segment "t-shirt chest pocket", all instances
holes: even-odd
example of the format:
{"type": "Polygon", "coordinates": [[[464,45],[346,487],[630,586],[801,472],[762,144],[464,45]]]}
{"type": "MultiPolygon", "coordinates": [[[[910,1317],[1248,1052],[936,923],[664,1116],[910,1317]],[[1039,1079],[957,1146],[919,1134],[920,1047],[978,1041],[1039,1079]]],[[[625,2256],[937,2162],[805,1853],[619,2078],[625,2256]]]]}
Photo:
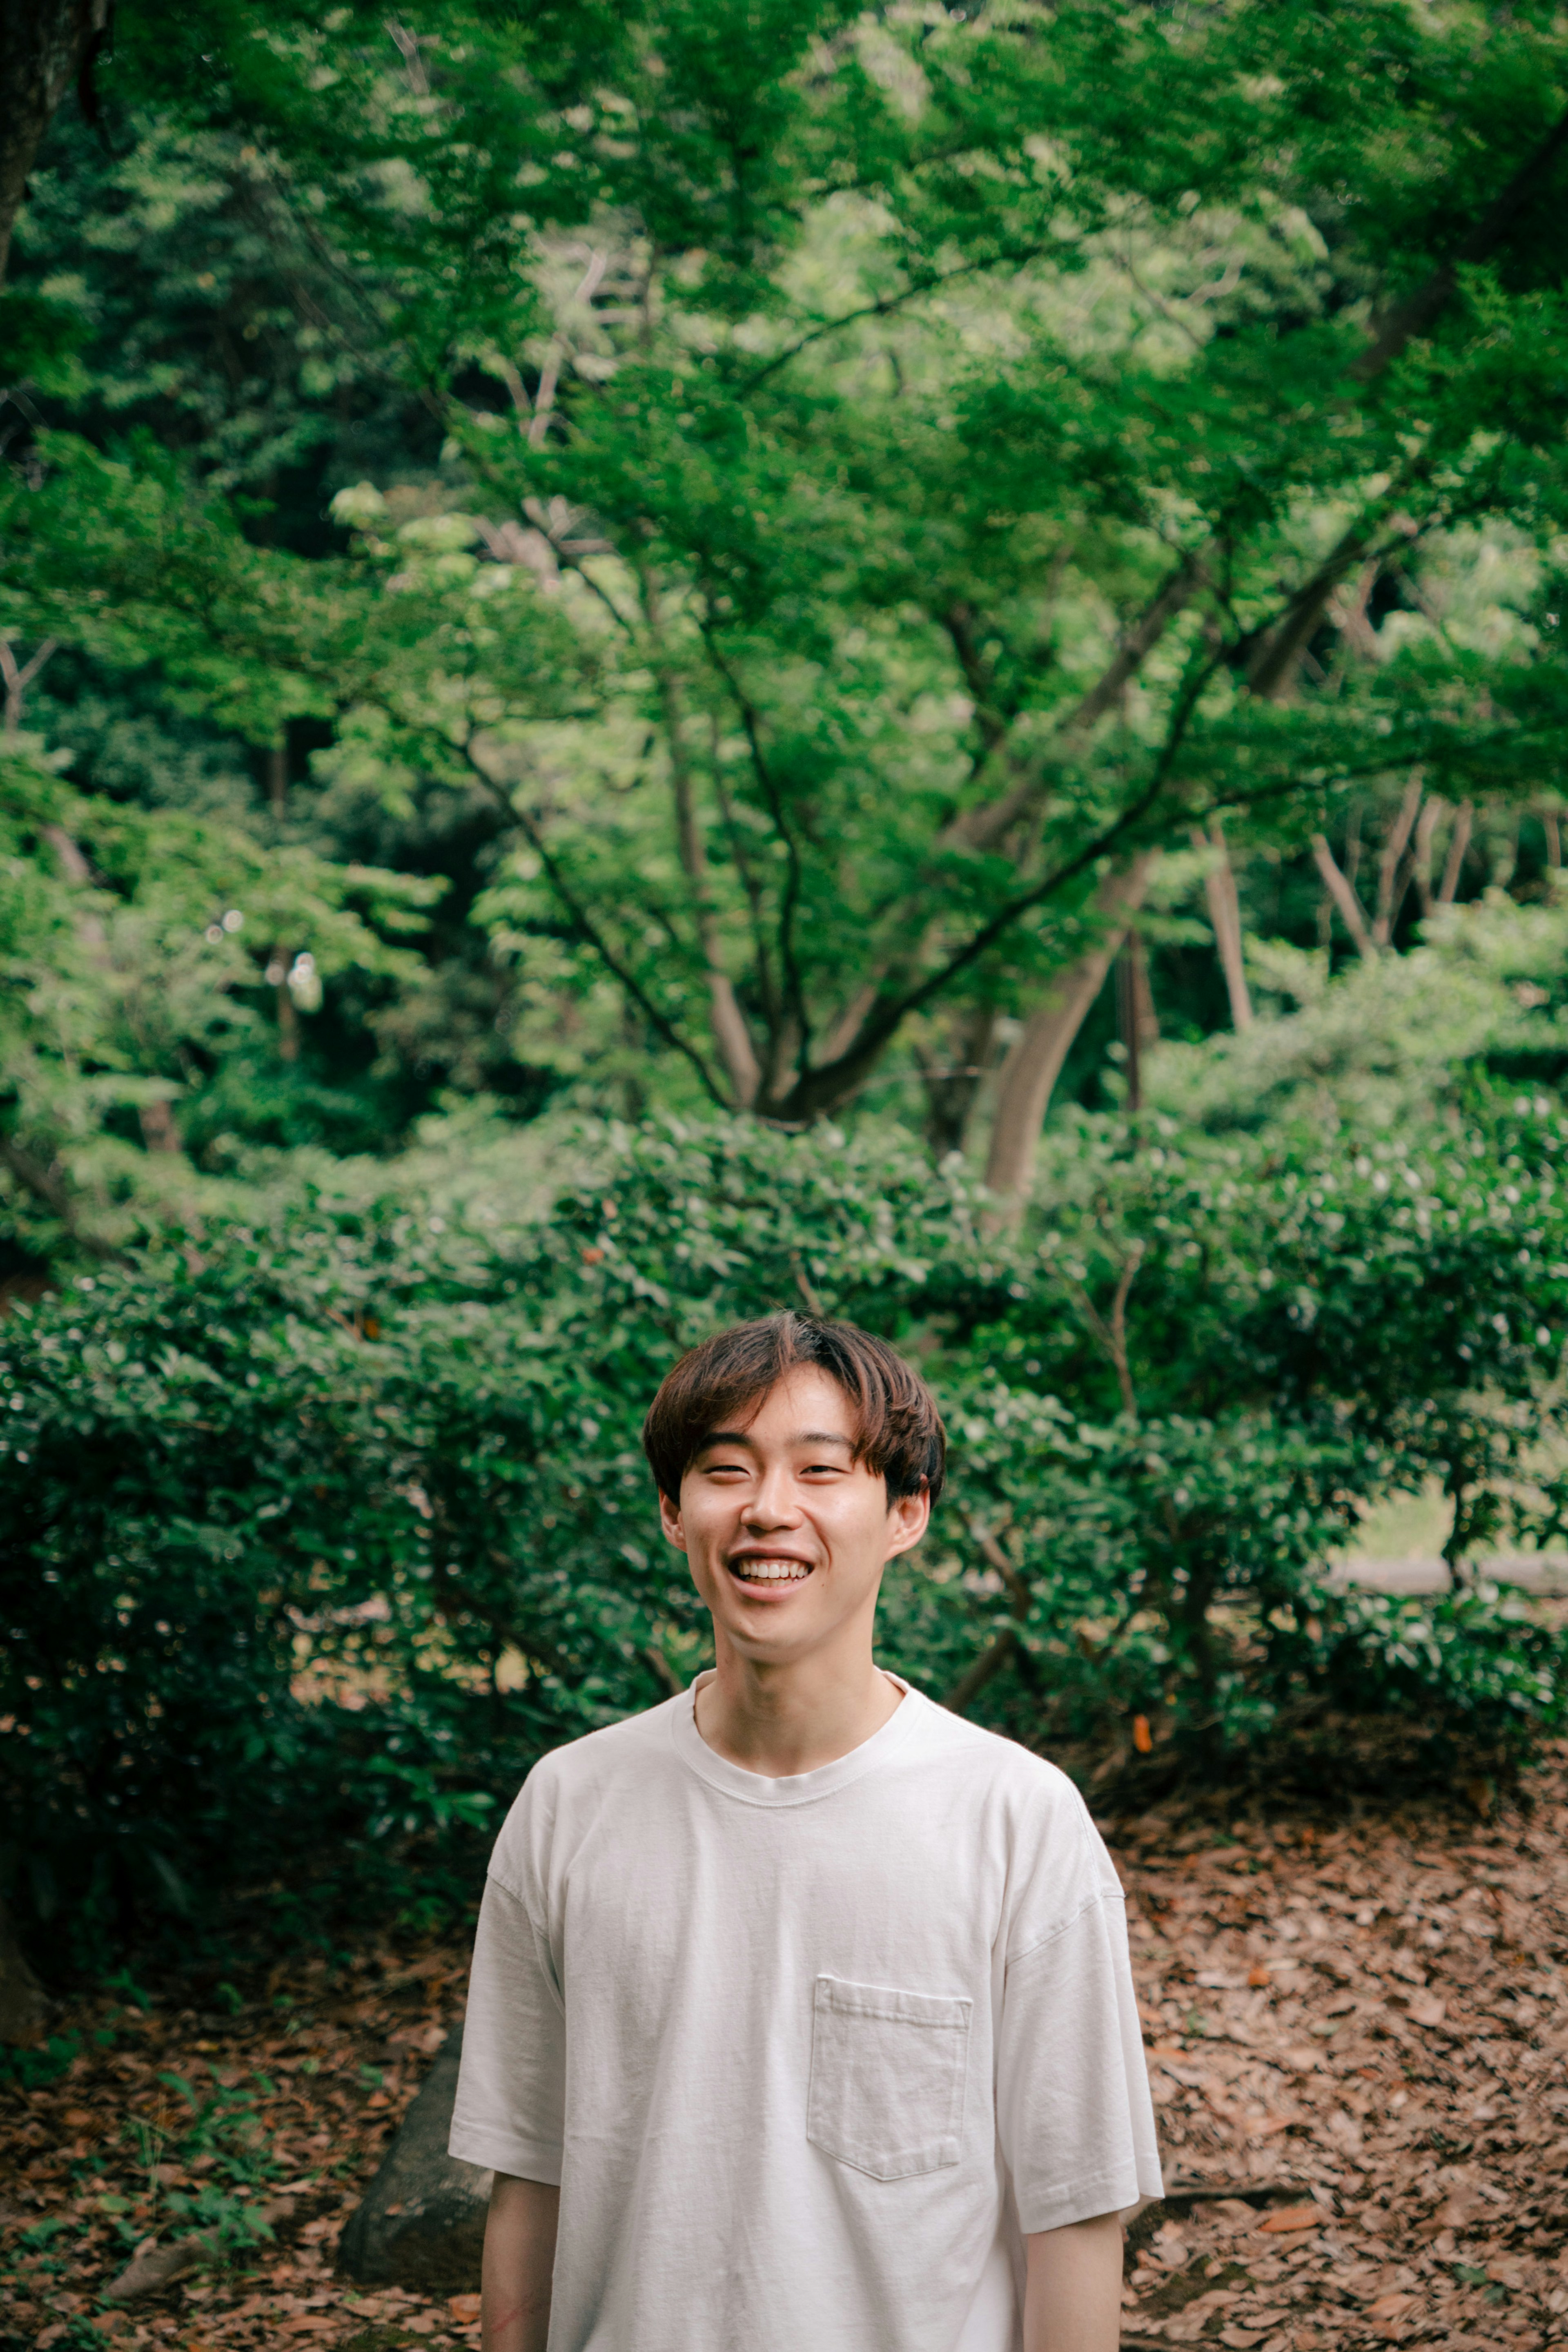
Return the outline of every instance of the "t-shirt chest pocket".
{"type": "Polygon", "coordinates": [[[959,2164],[972,2000],[867,1986],[822,1974],[815,1979],[807,2136],[811,2144],[831,2157],[880,2180],[897,2180],[959,2164]]]}

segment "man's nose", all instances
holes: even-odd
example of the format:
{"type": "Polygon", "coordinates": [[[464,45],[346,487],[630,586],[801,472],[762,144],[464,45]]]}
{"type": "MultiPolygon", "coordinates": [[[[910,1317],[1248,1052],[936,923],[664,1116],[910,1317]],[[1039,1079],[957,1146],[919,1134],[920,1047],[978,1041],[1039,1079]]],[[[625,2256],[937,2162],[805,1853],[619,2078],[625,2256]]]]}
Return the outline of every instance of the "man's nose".
{"type": "Polygon", "coordinates": [[[745,1516],[748,1524],[758,1528],[774,1528],[795,1523],[799,1516],[799,1506],[788,1470],[781,1465],[766,1470],[748,1499],[745,1516]]]}

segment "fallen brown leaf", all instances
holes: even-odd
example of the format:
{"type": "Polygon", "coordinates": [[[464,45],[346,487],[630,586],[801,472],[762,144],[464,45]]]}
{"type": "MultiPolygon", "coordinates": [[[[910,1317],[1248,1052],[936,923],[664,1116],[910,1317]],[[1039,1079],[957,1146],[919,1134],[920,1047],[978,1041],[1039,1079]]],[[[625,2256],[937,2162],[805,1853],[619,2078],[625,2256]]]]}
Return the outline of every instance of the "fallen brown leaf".
{"type": "Polygon", "coordinates": [[[1327,2217],[1316,2204],[1297,2204],[1278,2210],[1266,2215],[1256,2226],[1260,2232],[1280,2234],[1292,2234],[1321,2228],[1327,2217]]]}
{"type": "Polygon", "coordinates": [[[207,2248],[193,2237],[180,2241],[140,2248],[130,2264],[112,2281],[106,2292],[115,2300],[126,2303],[160,2291],[197,2269],[212,2258],[207,2248]]]}

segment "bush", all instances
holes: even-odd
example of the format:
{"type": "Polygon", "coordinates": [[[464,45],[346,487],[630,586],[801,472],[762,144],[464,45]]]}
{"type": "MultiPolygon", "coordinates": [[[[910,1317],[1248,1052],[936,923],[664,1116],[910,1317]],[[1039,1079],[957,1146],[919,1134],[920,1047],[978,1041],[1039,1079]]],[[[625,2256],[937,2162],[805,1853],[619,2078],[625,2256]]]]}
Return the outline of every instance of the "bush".
{"type": "Polygon", "coordinates": [[[1379,1709],[1515,1754],[1564,1709],[1558,1642],[1482,1593],[1396,1605],[1329,1583],[1323,1561],[1372,1500],[1437,1473],[1458,1499],[1458,1544],[1552,1527],[1558,1493],[1541,1465],[1554,1434],[1568,1252],[1555,1173],[1564,1125],[1531,1103],[1479,1103],[1441,1149],[1148,1144],[1107,1126],[1063,1140],[1043,1222],[1011,1238],[988,1230],[983,1195],[884,1138],[787,1137],[740,1123],[612,1129],[594,1138],[587,1171],[522,1213],[483,1163],[439,1190],[317,1195],[264,1228],[231,1226],[82,1276],[0,1327],[0,1458],[5,1495],[0,1753],[15,1853],[11,1899],[57,1967],[205,1909],[214,1889],[260,1895],[290,1933],[319,1925],[329,1893],[431,1922],[469,1894],[479,1840],[540,1748],[666,1696],[707,1659],[706,1618],[657,1529],[636,1433],[649,1394],[676,1351],[723,1320],[801,1304],[861,1320],[921,1359],[950,1416],[955,1476],[931,1538],[888,1577],[883,1651],[928,1689],[1035,1743],[1125,1741],[1136,1717],[1172,1756],[1232,1759],[1315,1709],[1379,1709]]]}

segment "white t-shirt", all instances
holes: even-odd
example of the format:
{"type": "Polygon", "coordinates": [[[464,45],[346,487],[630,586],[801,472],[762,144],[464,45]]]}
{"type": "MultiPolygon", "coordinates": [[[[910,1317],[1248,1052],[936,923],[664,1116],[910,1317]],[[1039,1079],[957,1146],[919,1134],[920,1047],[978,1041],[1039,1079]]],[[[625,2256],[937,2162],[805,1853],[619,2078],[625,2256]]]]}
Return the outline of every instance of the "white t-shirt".
{"type": "Polygon", "coordinates": [[[907,1690],[890,1721],[852,1753],[811,1773],[775,1780],[748,1772],[711,1750],[695,1726],[693,1692],[548,1755],[533,1770],[497,1838],[478,1928],[450,2152],[473,2164],[562,2187],[549,2352],[1015,2352],[1020,2339],[1021,2235],[1132,2206],[1162,2188],[1118,1879],[1077,1791],[1056,1768],[907,1690]]]}

